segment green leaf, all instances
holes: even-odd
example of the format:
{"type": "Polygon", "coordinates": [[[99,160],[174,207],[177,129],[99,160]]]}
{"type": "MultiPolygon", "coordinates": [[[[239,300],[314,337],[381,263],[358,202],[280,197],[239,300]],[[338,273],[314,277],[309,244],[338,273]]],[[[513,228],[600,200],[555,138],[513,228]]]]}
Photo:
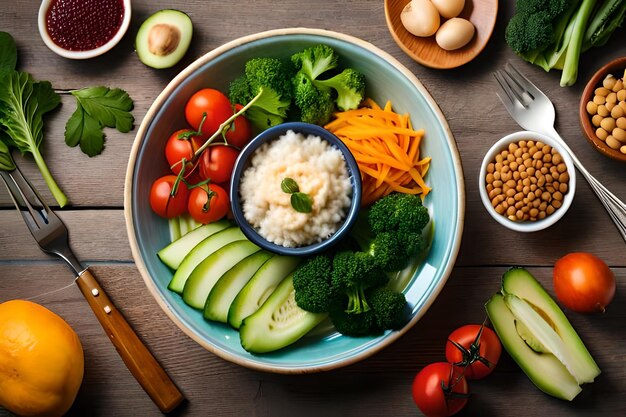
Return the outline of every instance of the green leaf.
{"type": "Polygon", "coordinates": [[[308,194],[300,192],[296,192],[291,194],[291,199],[290,199],[292,207],[298,212],[303,213],[308,213],[312,212],[312,203],[313,203],[312,199],[308,194]]]}
{"type": "Polygon", "coordinates": [[[281,188],[283,192],[290,194],[294,193],[299,192],[299,187],[295,180],[291,178],[287,177],[288,178],[284,178],[281,182],[281,188]]]}
{"type": "Polygon", "coordinates": [[[0,32],[0,79],[7,75],[14,70],[15,70],[17,61],[17,52],[16,45],[14,40],[10,34],[6,32],[0,32]]]}
{"type": "Polygon", "coordinates": [[[130,112],[133,108],[133,101],[125,91],[118,88],[111,89],[101,86],[99,87],[93,87],[76,90],[71,92],[82,106],[85,112],[105,126],[115,128],[121,132],[125,133],[131,130],[133,126],[134,118],[130,112]]]}
{"type": "Polygon", "coordinates": [[[68,120],[66,124],[65,133],[65,140],[67,145],[73,147],[79,144],[82,151],[91,157],[95,156],[101,153],[104,147],[104,134],[102,131],[102,125],[96,120],[87,114],[79,103],[76,110],[68,120]]]}
{"type": "Polygon", "coordinates": [[[3,141],[4,133],[0,130],[0,170],[9,171],[13,171],[16,167],[13,159],[11,153],[10,149],[7,144],[3,141]]]}
{"type": "Polygon", "coordinates": [[[49,81],[35,82],[29,74],[25,72],[12,71],[2,79],[2,88],[0,88],[0,123],[7,135],[8,145],[12,145],[23,153],[31,153],[50,190],[61,207],[67,203],[67,199],[52,176],[39,150],[40,145],[43,139],[43,115],[57,107],[60,102],[60,96],[54,92],[49,81]]]}

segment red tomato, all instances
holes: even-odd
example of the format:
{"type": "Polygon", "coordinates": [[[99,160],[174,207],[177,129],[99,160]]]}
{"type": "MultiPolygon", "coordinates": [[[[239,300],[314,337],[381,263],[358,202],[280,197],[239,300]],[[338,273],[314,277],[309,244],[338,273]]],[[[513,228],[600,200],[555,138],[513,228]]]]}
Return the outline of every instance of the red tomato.
{"type": "Polygon", "coordinates": [[[446,355],[446,360],[450,363],[461,367],[466,367],[465,372],[466,379],[481,379],[491,373],[497,364],[502,350],[501,344],[496,334],[490,328],[475,324],[469,324],[461,327],[453,331],[449,336],[445,347],[446,355]]]}
{"type": "Polygon", "coordinates": [[[559,300],[568,308],[577,312],[604,312],[606,307],[613,299],[616,288],[616,284],[614,275],[605,262],[590,253],[578,252],[580,253],[571,253],[561,258],[556,262],[553,273],[553,280],[555,292],[559,300]]]}
{"type": "Polygon", "coordinates": [[[178,174],[181,170],[182,166],[180,162],[184,157],[188,161],[186,165],[186,173],[193,167],[192,161],[195,149],[193,141],[194,136],[188,139],[178,137],[181,135],[192,131],[189,129],[181,129],[172,134],[166,143],[165,150],[165,155],[171,170],[174,174],[178,174]]]}
{"type": "MultiPolygon", "coordinates": [[[[237,147],[241,149],[249,142],[252,137],[252,128],[250,123],[246,117],[242,115],[237,117],[231,125],[230,129],[228,129],[225,136],[229,144],[237,147]]],[[[235,113],[243,108],[243,106],[239,104],[235,104],[235,113]]]]}
{"type": "Polygon", "coordinates": [[[228,195],[224,189],[218,185],[214,184],[208,184],[208,192],[206,186],[197,187],[192,189],[189,197],[188,206],[189,214],[197,221],[204,224],[214,222],[222,218],[228,213],[230,206],[228,195]]]}
{"type": "Polygon", "coordinates": [[[176,193],[172,196],[172,190],[177,179],[175,175],[166,175],[156,180],[152,185],[150,193],[150,203],[152,208],[155,213],[162,217],[171,218],[184,214],[187,210],[187,203],[189,192],[187,187],[184,182],[180,181],[177,188],[176,193]]]}
{"type": "Polygon", "coordinates": [[[230,102],[224,94],[214,89],[206,88],[195,92],[188,101],[185,107],[185,114],[187,122],[198,132],[205,112],[206,114],[206,119],[202,125],[202,138],[205,140],[216,132],[221,124],[233,115],[233,110],[230,102]]]}
{"type": "Polygon", "coordinates": [[[230,180],[231,175],[237,158],[239,154],[239,151],[232,147],[224,145],[212,145],[207,147],[201,156],[198,163],[199,174],[202,179],[210,179],[212,183],[224,183],[230,180]]]}
{"type": "Polygon", "coordinates": [[[469,387],[461,369],[449,363],[443,362],[438,362],[429,365],[422,369],[416,376],[413,382],[412,389],[413,399],[420,410],[428,417],[446,417],[451,416],[457,413],[467,404],[469,387]]]}

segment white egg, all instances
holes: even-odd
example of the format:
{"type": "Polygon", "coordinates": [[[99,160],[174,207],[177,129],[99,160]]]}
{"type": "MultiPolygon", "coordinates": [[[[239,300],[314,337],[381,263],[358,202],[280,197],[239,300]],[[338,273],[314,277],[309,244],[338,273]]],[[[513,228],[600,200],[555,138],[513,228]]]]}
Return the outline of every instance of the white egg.
{"type": "Polygon", "coordinates": [[[421,37],[428,37],[434,34],[438,29],[440,25],[440,18],[439,13],[433,4],[430,0],[413,0],[406,5],[401,13],[401,21],[406,30],[415,35],[421,37]]]}
{"type": "Polygon", "coordinates": [[[465,0],[431,0],[433,4],[436,8],[441,16],[448,19],[458,16],[463,10],[465,5],[465,0]]]}
{"type": "Polygon", "coordinates": [[[443,23],[436,34],[436,42],[441,48],[449,51],[458,49],[469,43],[473,37],[475,32],[475,28],[473,24],[466,19],[458,18],[453,18],[443,23]]]}

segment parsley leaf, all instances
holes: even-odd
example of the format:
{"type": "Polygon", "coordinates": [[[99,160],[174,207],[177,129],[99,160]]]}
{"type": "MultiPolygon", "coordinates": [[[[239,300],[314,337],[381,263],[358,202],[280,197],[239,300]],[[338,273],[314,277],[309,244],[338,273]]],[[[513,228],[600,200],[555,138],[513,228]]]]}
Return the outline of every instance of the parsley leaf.
{"type": "Polygon", "coordinates": [[[73,147],[79,144],[82,151],[91,157],[100,154],[104,148],[104,134],[101,130],[105,127],[115,128],[124,134],[133,128],[134,118],[130,112],[133,108],[133,101],[125,91],[118,88],[111,89],[103,86],[99,86],[70,91],[77,100],[77,108],[66,124],[65,135],[66,144],[73,147]]]}
{"type": "Polygon", "coordinates": [[[65,135],[66,144],[73,147],[79,144],[82,151],[86,154],[91,157],[100,153],[104,147],[104,135],[101,124],[85,112],[82,106],[78,105],[76,110],[67,122],[66,126],[65,135]]]}

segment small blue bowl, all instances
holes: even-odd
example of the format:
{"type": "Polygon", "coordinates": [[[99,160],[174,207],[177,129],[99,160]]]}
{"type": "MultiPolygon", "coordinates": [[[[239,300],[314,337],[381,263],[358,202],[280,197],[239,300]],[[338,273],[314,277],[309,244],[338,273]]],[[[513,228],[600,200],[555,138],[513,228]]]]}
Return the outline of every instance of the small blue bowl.
{"type": "Polygon", "coordinates": [[[350,151],[344,143],[332,133],[322,127],[312,124],[297,122],[289,122],[269,128],[258,135],[242,150],[236,162],[231,179],[230,196],[232,209],[235,220],[246,237],[251,241],[262,248],[278,254],[297,256],[308,256],[324,251],[340,241],[350,230],[356,221],[359,212],[362,190],[360,172],[356,161],[350,151]],[[290,130],[305,135],[319,136],[341,151],[346,162],[352,189],[351,203],[349,209],[338,230],[326,239],[310,245],[297,247],[286,247],[266,240],[244,217],[239,190],[240,181],[245,170],[249,165],[250,158],[261,145],[274,140],[290,130]]]}

